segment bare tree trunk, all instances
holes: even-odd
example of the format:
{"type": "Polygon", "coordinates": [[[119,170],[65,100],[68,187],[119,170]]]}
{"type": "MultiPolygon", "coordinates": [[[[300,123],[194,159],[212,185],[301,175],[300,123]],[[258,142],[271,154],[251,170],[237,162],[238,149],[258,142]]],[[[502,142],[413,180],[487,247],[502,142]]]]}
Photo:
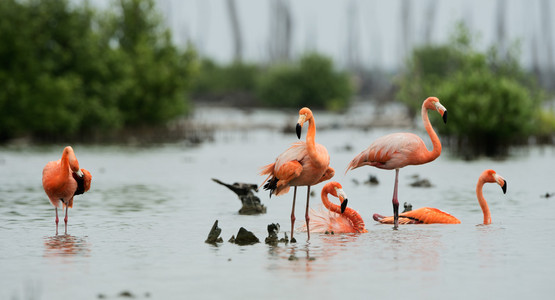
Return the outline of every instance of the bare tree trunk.
{"type": "Polygon", "coordinates": [[[227,6],[230,19],[233,39],[234,49],[234,53],[233,57],[234,61],[239,63],[242,62],[243,47],[242,42],[242,38],[238,15],[236,7],[236,3],[235,0],[227,0],[227,6]]]}
{"type": "Polygon", "coordinates": [[[360,65],[359,45],[358,40],[358,16],[357,14],[358,10],[357,5],[355,1],[351,1],[349,6],[347,10],[347,43],[346,47],[347,59],[347,68],[352,71],[360,71],[361,66],[360,65]]]}
{"type": "Polygon", "coordinates": [[[436,0],[429,0],[426,8],[425,15],[425,21],[423,36],[425,45],[426,44],[430,44],[431,42],[432,34],[433,28],[434,30],[436,12],[437,2],[436,0]]]}
{"type": "Polygon", "coordinates": [[[505,58],[507,54],[506,31],[506,24],[505,19],[507,12],[507,5],[505,0],[497,0],[496,19],[496,28],[497,42],[497,46],[499,53],[501,59],[505,58]]]}
{"type": "Polygon", "coordinates": [[[292,18],[290,10],[289,2],[285,0],[273,0],[270,4],[270,8],[271,12],[270,17],[270,30],[268,46],[269,55],[271,62],[282,61],[287,61],[290,59],[290,55],[292,35],[292,18]]]}
{"type": "Polygon", "coordinates": [[[543,71],[543,82],[548,89],[551,90],[554,88],[553,79],[553,66],[554,68],[553,59],[553,40],[551,26],[550,4],[550,0],[543,0],[541,3],[541,21],[543,32],[543,38],[541,38],[545,41],[546,55],[546,59],[545,68],[543,71]]]}

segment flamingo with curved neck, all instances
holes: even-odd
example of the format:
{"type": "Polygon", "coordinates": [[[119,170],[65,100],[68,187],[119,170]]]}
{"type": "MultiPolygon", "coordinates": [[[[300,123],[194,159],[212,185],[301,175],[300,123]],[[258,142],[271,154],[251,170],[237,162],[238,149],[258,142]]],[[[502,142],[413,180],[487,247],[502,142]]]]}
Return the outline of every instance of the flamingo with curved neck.
{"type": "MultiPolygon", "coordinates": [[[[424,207],[418,209],[403,213],[399,215],[399,224],[431,224],[435,223],[452,224],[457,224],[461,222],[458,219],[451,215],[438,209],[428,207],[424,207]]],[[[482,192],[484,184],[488,182],[492,183],[496,183],[500,185],[504,193],[506,193],[507,187],[507,183],[505,179],[494,171],[489,169],[482,172],[478,180],[476,188],[476,194],[478,201],[483,213],[483,224],[487,225],[491,224],[491,214],[487,203],[482,192]]],[[[374,214],[373,219],[384,224],[392,224],[394,220],[393,216],[387,217],[378,214],[374,214]]]]}
{"type": "Polygon", "coordinates": [[[42,183],[45,191],[51,203],[55,207],[56,215],[55,224],[56,222],[56,234],[58,234],[58,225],[59,221],[58,214],[58,207],[62,201],[62,208],[65,208],[65,234],[67,234],[68,208],[73,206],[73,199],[75,195],[82,194],[90,189],[92,177],[89,171],[79,168],[79,164],[72,147],[65,147],[60,160],[47,163],[43,170],[42,183]]]}
{"type": "Polygon", "coordinates": [[[399,169],[408,165],[418,165],[427,163],[436,159],[441,153],[442,148],[439,138],[433,129],[428,117],[428,110],[436,110],[442,117],[445,123],[447,119],[447,110],[439,101],[437,97],[430,97],[423,101],[421,112],[423,123],[433,145],[432,152],[427,149],[423,140],[415,134],[409,133],[396,133],[387,135],[377,139],[370,146],[355,157],[349,164],[346,171],[352,170],[365,165],[373,166],[382,169],[395,170],[395,182],[392,202],[394,215],[394,229],[398,229],[398,222],[399,216],[398,209],[399,205],[398,196],[398,181],[399,169]]]}
{"type": "Polygon", "coordinates": [[[311,219],[313,222],[312,232],[320,232],[349,233],[360,233],[369,232],[365,229],[365,225],[363,220],[359,213],[350,207],[346,207],[348,202],[347,197],[341,186],[338,182],[329,182],[322,188],[321,195],[322,203],[329,211],[317,211],[311,210],[311,219]],[[331,202],[328,197],[330,194],[340,200],[341,206],[331,202]]]}
{"type": "MultiPolygon", "coordinates": [[[[335,173],[333,169],[329,167],[330,158],[326,148],[315,142],[316,127],[314,117],[311,110],[305,107],[299,111],[299,118],[296,127],[296,132],[299,140],[304,123],[308,121],[308,129],[306,137],[306,142],[299,142],[295,143],[288,149],[277,157],[274,163],[267,165],[262,168],[261,175],[268,175],[265,181],[264,190],[270,190],[270,195],[282,195],[288,192],[291,186],[294,186],[293,202],[291,214],[291,241],[295,242],[293,235],[294,231],[296,191],[298,186],[307,186],[307,199],[306,204],[305,219],[308,227],[310,218],[308,213],[309,209],[310,186],[331,178],[335,173]]],[[[308,230],[308,239],[310,239],[310,235],[308,230]]]]}

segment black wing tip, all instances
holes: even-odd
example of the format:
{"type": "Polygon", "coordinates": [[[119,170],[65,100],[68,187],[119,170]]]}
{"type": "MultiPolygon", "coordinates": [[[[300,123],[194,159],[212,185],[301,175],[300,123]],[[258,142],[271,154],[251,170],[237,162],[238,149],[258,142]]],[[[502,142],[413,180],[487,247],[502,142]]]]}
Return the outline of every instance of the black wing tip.
{"type": "Polygon", "coordinates": [[[270,199],[271,197],[271,196],[277,187],[277,185],[278,179],[275,177],[270,178],[267,182],[263,187],[264,190],[269,190],[270,192],[270,199]]]}

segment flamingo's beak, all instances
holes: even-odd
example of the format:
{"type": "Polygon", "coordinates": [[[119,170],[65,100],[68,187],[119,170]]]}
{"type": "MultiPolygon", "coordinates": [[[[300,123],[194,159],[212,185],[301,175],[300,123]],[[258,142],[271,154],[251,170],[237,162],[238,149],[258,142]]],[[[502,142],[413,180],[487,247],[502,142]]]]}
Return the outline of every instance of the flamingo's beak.
{"type": "Polygon", "coordinates": [[[435,102],[435,105],[436,109],[441,115],[444,122],[445,124],[447,121],[447,111],[445,107],[440,103],[439,102],[435,102]]]}
{"type": "Polygon", "coordinates": [[[82,171],[79,169],[78,171],[74,172],[78,177],[79,175],[79,178],[83,178],[84,175],[82,171]]]}
{"type": "Polygon", "coordinates": [[[494,174],[494,178],[496,182],[500,185],[504,194],[506,194],[507,188],[507,181],[501,176],[497,174],[494,174]]]}
{"type": "Polygon", "coordinates": [[[299,117],[298,121],[296,125],[296,133],[298,138],[300,139],[301,135],[302,126],[306,120],[306,115],[304,114],[300,114],[299,117]]]}
{"type": "Polygon", "coordinates": [[[338,197],[341,203],[341,213],[344,213],[345,209],[346,211],[348,201],[346,193],[340,188],[336,188],[337,197],[338,197]]]}

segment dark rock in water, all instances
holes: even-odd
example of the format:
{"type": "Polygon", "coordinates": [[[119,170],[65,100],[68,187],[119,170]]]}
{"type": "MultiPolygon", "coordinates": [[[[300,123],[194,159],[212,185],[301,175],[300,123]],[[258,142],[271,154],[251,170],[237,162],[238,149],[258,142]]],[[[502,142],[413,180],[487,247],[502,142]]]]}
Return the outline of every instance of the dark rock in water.
{"type": "Polygon", "coordinates": [[[205,243],[213,244],[215,245],[218,243],[222,243],[223,241],[224,240],[220,237],[219,236],[221,233],[221,228],[218,227],[218,220],[216,220],[212,227],[211,231],[210,231],[206,240],[205,243]]]}
{"type": "Polygon", "coordinates": [[[379,182],[376,176],[375,176],[371,174],[370,173],[368,180],[364,181],[364,184],[371,185],[375,185],[379,184],[379,182]]]}
{"type": "Polygon", "coordinates": [[[268,232],[268,236],[265,240],[265,243],[271,245],[275,246],[279,243],[288,243],[289,241],[286,233],[284,233],[284,238],[280,239],[279,240],[278,235],[280,228],[280,227],[279,223],[274,224],[274,223],[270,224],[269,224],[267,228],[268,232]]]}
{"type": "Polygon", "coordinates": [[[239,230],[235,239],[235,244],[242,245],[252,245],[260,242],[258,238],[251,232],[242,227],[239,230]]]}
{"type": "Polygon", "coordinates": [[[404,202],[404,210],[401,212],[403,213],[407,212],[412,211],[412,204],[408,203],[409,202],[404,202]]]}
{"type": "Polygon", "coordinates": [[[432,187],[432,186],[431,182],[427,179],[417,179],[416,181],[410,184],[410,186],[415,187],[422,187],[427,188],[432,187]]]}
{"type": "Polygon", "coordinates": [[[239,211],[239,214],[244,215],[250,215],[261,214],[266,213],[266,206],[262,205],[260,199],[254,195],[253,191],[258,192],[258,185],[254,184],[241,183],[227,184],[217,179],[212,178],[213,181],[220,184],[225,186],[235,193],[238,196],[242,203],[242,207],[239,211]]]}
{"type": "Polygon", "coordinates": [[[123,291],[117,296],[119,297],[134,298],[134,296],[131,292],[127,291],[123,291]]]}
{"type": "Polygon", "coordinates": [[[549,198],[555,195],[555,193],[550,193],[546,192],[545,194],[540,197],[545,198],[549,198]]]}
{"type": "Polygon", "coordinates": [[[235,235],[231,235],[233,236],[227,241],[230,243],[235,243],[235,235]]]}

